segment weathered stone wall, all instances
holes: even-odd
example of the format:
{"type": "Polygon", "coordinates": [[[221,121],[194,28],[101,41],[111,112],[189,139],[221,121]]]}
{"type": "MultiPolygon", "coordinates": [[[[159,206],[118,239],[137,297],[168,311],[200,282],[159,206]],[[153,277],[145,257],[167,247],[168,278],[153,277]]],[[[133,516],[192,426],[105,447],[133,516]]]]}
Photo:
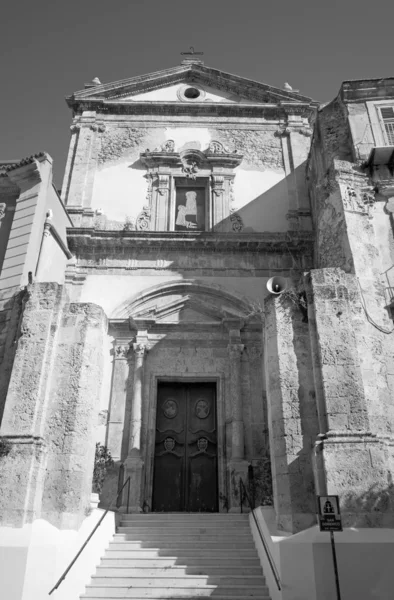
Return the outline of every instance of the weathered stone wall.
{"type": "Polygon", "coordinates": [[[3,440],[10,446],[8,454],[3,457],[0,472],[2,493],[0,501],[3,523],[14,525],[22,525],[25,521],[29,522],[40,515],[43,486],[46,470],[47,446],[43,435],[49,402],[48,387],[57,332],[62,306],[65,300],[61,288],[56,284],[33,284],[27,289],[17,348],[5,405],[0,433],[3,440]]]}
{"type": "Polygon", "coordinates": [[[7,450],[1,460],[1,514],[3,524],[20,525],[40,517],[46,518],[56,526],[65,527],[79,526],[85,507],[89,504],[94,448],[93,428],[97,420],[97,400],[100,394],[103,338],[106,328],[106,318],[101,308],[90,305],[70,305],[63,287],[54,283],[29,285],[23,300],[24,306],[16,341],[17,347],[0,432],[1,439],[7,450]]]}
{"type": "Polygon", "coordinates": [[[98,418],[104,361],[104,339],[107,329],[106,317],[101,307],[93,304],[70,304],[63,312],[58,334],[56,357],[53,366],[50,391],[51,403],[46,423],[45,435],[48,451],[47,473],[45,479],[42,512],[50,522],[62,527],[72,527],[81,522],[84,517],[84,511],[90,504],[95,443],[95,430],[98,424],[98,418]]]}
{"type": "MultiPolygon", "coordinates": [[[[362,387],[365,395],[369,430],[376,435],[392,435],[394,416],[389,399],[393,392],[391,357],[394,349],[394,338],[390,333],[392,325],[387,308],[392,296],[390,275],[393,262],[393,232],[384,184],[380,195],[375,192],[381,184],[373,181],[361,162],[351,162],[348,148],[352,141],[348,127],[343,124],[343,115],[348,111],[354,139],[360,140],[360,125],[357,120],[366,108],[362,102],[363,110],[343,104],[341,110],[325,107],[319,114],[319,126],[314,141],[310,162],[310,189],[317,232],[316,241],[316,267],[338,267],[356,276],[351,285],[357,287],[351,291],[351,315],[360,367],[360,378],[357,385],[362,387]],[[333,119],[335,113],[339,119],[336,125],[333,119]]],[[[356,146],[352,152],[357,157],[356,146]]],[[[366,139],[370,140],[370,132],[366,139]]]]}
{"type": "MultiPolygon", "coordinates": [[[[379,391],[374,398],[369,387],[364,385],[360,356],[365,351],[358,333],[360,327],[356,320],[365,319],[360,304],[360,295],[355,277],[338,269],[313,270],[306,279],[311,343],[316,352],[313,365],[321,436],[316,448],[316,463],[318,494],[328,493],[339,494],[345,526],[383,527],[392,521],[393,492],[392,481],[394,446],[391,433],[394,422],[392,408],[389,402],[383,403],[387,395],[387,380],[382,384],[375,378],[374,387],[379,391]],[[384,394],[377,400],[380,390],[384,394]]],[[[379,358],[369,355],[369,365],[373,368],[379,358]]],[[[379,348],[375,345],[375,351],[379,356],[379,348]]]]}

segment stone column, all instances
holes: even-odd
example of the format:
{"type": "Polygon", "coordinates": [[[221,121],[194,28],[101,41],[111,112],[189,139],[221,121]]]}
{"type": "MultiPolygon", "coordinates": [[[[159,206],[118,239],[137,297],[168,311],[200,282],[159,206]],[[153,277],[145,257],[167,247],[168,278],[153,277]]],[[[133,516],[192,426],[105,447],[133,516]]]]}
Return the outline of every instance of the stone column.
{"type": "Polygon", "coordinates": [[[247,486],[248,463],[245,459],[244,433],[243,409],[241,383],[241,357],[245,346],[241,343],[240,333],[239,329],[236,330],[230,329],[230,343],[228,344],[229,362],[229,389],[231,406],[232,418],[231,451],[231,458],[228,464],[229,490],[230,488],[229,501],[229,512],[240,512],[239,479],[243,479],[245,486],[247,486]]]}
{"type": "MultiPolygon", "coordinates": [[[[144,365],[144,361],[147,350],[147,338],[140,339],[137,335],[137,342],[133,344],[133,348],[135,357],[134,366],[133,396],[132,401],[130,425],[128,455],[125,464],[125,478],[130,477],[130,512],[141,512],[142,481],[142,476],[144,463],[141,456],[141,436],[142,414],[142,399],[144,365]]],[[[127,489],[123,496],[123,510],[127,499],[127,489]]]]}

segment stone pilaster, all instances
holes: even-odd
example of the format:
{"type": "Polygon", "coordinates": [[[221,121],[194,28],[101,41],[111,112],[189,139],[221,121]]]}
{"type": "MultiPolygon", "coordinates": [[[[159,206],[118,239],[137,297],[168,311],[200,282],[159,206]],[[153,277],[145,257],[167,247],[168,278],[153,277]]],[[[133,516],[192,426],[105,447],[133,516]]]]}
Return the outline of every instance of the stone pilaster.
{"type": "Polygon", "coordinates": [[[70,186],[71,180],[72,170],[75,156],[75,152],[78,140],[79,133],[80,127],[79,123],[75,123],[70,127],[71,135],[69,148],[65,170],[63,180],[61,192],[61,197],[63,202],[67,205],[70,186]]]}
{"type": "Polygon", "coordinates": [[[313,525],[315,521],[315,505],[312,457],[312,448],[318,432],[318,427],[314,393],[314,385],[311,375],[312,367],[309,349],[308,326],[303,320],[303,314],[295,304],[283,296],[276,297],[270,296],[265,303],[265,348],[264,352],[267,389],[268,415],[270,435],[270,446],[274,501],[277,517],[278,528],[292,532],[297,532],[313,525]]]}
{"type": "Polygon", "coordinates": [[[229,214],[229,204],[228,183],[222,173],[217,173],[213,172],[211,180],[212,194],[212,212],[211,210],[212,228],[215,230],[221,230],[223,225],[224,220],[228,218],[229,214]]]}
{"type": "Polygon", "coordinates": [[[74,152],[72,165],[68,177],[67,205],[74,206],[88,207],[91,206],[92,194],[95,174],[97,165],[98,137],[100,134],[99,128],[95,123],[95,112],[88,112],[84,113],[81,121],[74,152]]]}
{"type": "Polygon", "coordinates": [[[121,460],[122,456],[122,444],[124,427],[127,391],[127,384],[129,376],[131,355],[130,342],[123,340],[116,340],[114,347],[114,358],[110,410],[107,433],[107,445],[115,462],[121,460]]]}
{"type": "Polygon", "coordinates": [[[229,388],[232,418],[231,439],[231,459],[228,463],[228,479],[230,488],[229,501],[229,512],[240,512],[239,478],[242,478],[246,486],[249,463],[245,460],[244,428],[243,413],[243,408],[241,382],[241,359],[244,347],[241,341],[239,329],[236,330],[230,329],[230,343],[228,344],[229,364],[229,388]]]}
{"type": "Polygon", "coordinates": [[[168,227],[170,203],[170,175],[167,173],[163,173],[159,172],[157,176],[157,187],[154,193],[154,200],[152,220],[153,230],[158,231],[167,231],[168,227]]]}
{"type": "MultiPolygon", "coordinates": [[[[131,412],[128,455],[125,461],[125,478],[131,477],[130,490],[130,512],[141,512],[142,479],[144,463],[141,456],[141,437],[142,415],[142,397],[144,369],[144,362],[147,350],[147,338],[142,338],[137,335],[137,342],[133,344],[133,348],[135,356],[134,363],[134,371],[133,394],[131,412]]],[[[123,506],[125,505],[126,495],[126,488],[123,497],[123,506]]]]}

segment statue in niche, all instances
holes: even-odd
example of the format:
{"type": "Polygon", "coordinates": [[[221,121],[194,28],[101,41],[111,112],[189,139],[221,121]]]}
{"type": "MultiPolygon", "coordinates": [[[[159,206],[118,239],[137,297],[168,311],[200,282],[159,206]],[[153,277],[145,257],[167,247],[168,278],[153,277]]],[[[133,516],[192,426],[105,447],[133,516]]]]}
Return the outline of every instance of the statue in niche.
{"type": "Polygon", "coordinates": [[[177,188],[176,199],[176,216],[175,231],[181,231],[187,229],[204,230],[205,218],[205,190],[201,188],[190,189],[186,188],[177,188]]]}

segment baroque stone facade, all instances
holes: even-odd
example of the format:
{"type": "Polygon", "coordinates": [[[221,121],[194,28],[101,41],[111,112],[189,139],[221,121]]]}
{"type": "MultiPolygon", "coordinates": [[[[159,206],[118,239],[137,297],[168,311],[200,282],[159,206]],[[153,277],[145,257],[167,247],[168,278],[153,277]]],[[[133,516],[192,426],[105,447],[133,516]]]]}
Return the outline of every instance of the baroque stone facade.
{"type": "MultiPolygon", "coordinates": [[[[151,511],[160,492],[154,481],[159,443],[171,459],[178,450],[175,424],[163,442],[159,425],[162,391],[171,384],[180,398],[170,398],[172,406],[187,406],[196,389],[214,389],[214,428],[204,429],[205,412],[199,410],[198,457],[214,459],[216,511],[241,511],[239,481],[241,477],[257,505],[273,505],[278,529],[293,534],[314,527],[316,494],[339,494],[344,526],[381,529],[393,523],[394,417],[393,264],[394,150],[382,107],[394,106],[393,80],[343,83],[337,99],[323,107],[299,93],[254,83],[210,69],[195,59],[176,68],[111,84],[93,84],[67,98],[74,115],[62,196],[47,196],[51,159],[43,153],[17,163],[0,165],[0,266],[0,350],[0,439],[1,517],[4,524],[19,527],[40,517],[58,528],[77,527],[83,520],[90,492],[95,442],[107,445],[115,461],[101,493],[102,506],[107,507],[127,477],[131,478],[130,506],[133,511],[151,511]],[[14,247],[18,218],[32,207],[35,226],[25,230],[24,265],[16,265],[14,247]],[[282,293],[270,294],[266,282],[278,275],[285,281],[282,293]],[[193,99],[186,92],[193,81],[193,99]]],[[[182,472],[186,478],[200,476],[191,468],[182,472]]],[[[120,510],[126,510],[126,492],[120,500],[120,510]]]]}

